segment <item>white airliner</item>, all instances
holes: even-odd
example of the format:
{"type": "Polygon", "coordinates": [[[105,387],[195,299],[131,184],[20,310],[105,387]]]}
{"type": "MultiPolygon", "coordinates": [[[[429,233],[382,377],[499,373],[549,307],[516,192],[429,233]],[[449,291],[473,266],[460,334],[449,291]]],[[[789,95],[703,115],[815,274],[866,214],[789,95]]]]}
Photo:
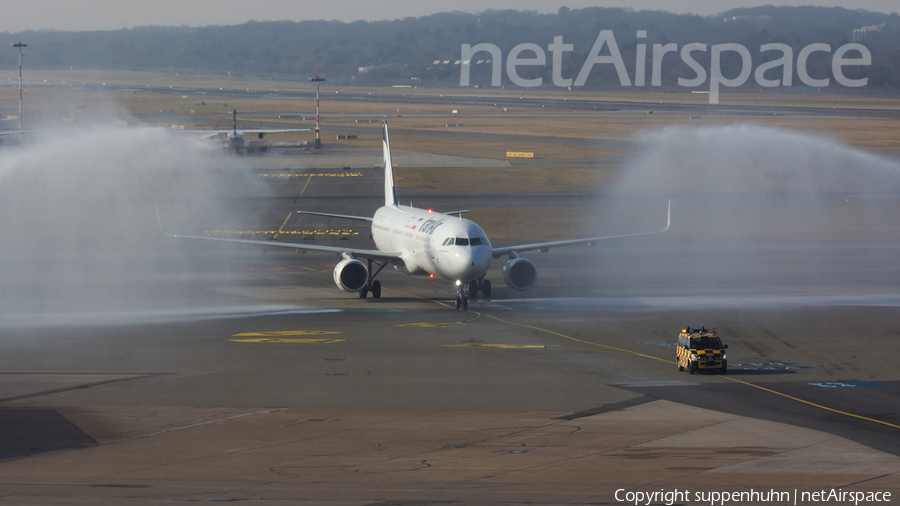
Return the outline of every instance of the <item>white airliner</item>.
{"type": "Polygon", "coordinates": [[[171,237],[198,239],[327,252],[340,255],[342,259],[334,268],[334,283],[342,290],[359,293],[359,298],[365,298],[370,291],[375,299],[381,297],[381,284],[375,278],[386,265],[392,264],[396,270],[406,274],[440,276],[453,282],[457,289],[456,308],[467,309],[469,296],[475,297],[480,290],[487,299],[491,297],[491,284],[484,277],[493,260],[507,254],[509,259],[502,269],[504,280],[509,287],[521,291],[530,289],[537,280],[537,269],[533,263],[519,254],[536,250],[547,252],[550,248],[580,244],[592,245],[603,240],[657,234],[668,231],[671,220],[671,205],[670,201],[666,227],[659,231],[527,244],[493,249],[483,229],[472,221],[452,215],[466,211],[445,214],[398,204],[394,187],[387,121],[383,125],[384,182],[385,204],[377,210],[373,218],[304,211],[298,213],[370,222],[376,249],[362,249],[278,242],[167,234],[171,237]],[[379,267],[373,273],[373,265],[379,267]]]}

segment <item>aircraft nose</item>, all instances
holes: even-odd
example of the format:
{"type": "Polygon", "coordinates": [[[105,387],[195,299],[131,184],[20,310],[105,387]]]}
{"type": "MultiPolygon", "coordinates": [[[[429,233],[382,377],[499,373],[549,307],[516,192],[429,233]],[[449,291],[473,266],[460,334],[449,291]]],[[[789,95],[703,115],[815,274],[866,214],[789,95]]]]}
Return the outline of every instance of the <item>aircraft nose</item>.
{"type": "Polygon", "coordinates": [[[488,248],[478,247],[473,248],[467,248],[464,252],[460,254],[459,258],[462,262],[461,269],[460,278],[467,281],[481,277],[490,265],[491,255],[488,248]]]}
{"type": "Polygon", "coordinates": [[[487,270],[491,263],[492,257],[490,248],[486,247],[479,247],[474,250],[473,255],[473,260],[476,266],[484,270],[487,270]]]}

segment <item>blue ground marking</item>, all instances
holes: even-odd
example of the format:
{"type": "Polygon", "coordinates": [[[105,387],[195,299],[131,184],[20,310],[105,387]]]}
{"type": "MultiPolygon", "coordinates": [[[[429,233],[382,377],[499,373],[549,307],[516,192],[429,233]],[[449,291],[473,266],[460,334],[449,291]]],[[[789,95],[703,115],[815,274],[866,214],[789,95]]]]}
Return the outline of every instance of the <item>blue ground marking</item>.
{"type": "Polygon", "coordinates": [[[792,363],[739,363],[737,364],[729,364],[729,368],[739,368],[744,371],[782,371],[791,370],[810,369],[810,366],[797,366],[792,363]]]}
{"type": "Polygon", "coordinates": [[[731,366],[736,367],[755,367],[776,366],[791,366],[796,363],[732,363],[731,366]]]}
{"type": "Polygon", "coordinates": [[[809,369],[813,367],[807,366],[765,366],[763,367],[741,367],[740,370],[745,371],[781,371],[794,370],[809,369]]]}
{"type": "Polygon", "coordinates": [[[855,387],[878,386],[887,386],[887,383],[869,382],[849,382],[829,382],[809,383],[806,385],[819,387],[824,388],[842,388],[855,387]]]}
{"type": "Polygon", "coordinates": [[[557,360],[556,363],[567,364],[581,364],[604,363],[611,363],[622,362],[621,360],[613,359],[566,359],[562,360],[557,360]]]}

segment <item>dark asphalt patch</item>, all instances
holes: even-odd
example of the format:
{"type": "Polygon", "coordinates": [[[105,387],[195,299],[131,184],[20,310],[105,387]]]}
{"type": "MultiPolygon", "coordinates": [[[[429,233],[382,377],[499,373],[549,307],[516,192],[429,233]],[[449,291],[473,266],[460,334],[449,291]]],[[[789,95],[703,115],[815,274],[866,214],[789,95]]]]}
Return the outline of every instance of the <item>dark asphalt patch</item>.
{"type": "Polygon", "coordinates": [[[619,388],[659,399],[736,415],[773,421],[827,432],[900,457],[900,428],[882,424],[872,420],[900,426],[900,416],[893,407],[900,405],[900,382],[890,382],[878,388],[811,388],[805,383],[762,383],[766,388],[794,398],[793,399],[738,383],[706,383],[690,389],[662,386],[650,386],[646,387],[621,385],[619,388]],[[806,403],[812,403],[830,409],[825,409],[806,403]]]}
{"type": "Polygon", "coordinates": [[[94,446],[96,441],[82,432],[79,428],[51,409],[16,408],[0,408],[0,461],[10,459],[75,448],[94,446]]]}
{"type": "Polygon", "coordinates": [[[609,412],[622,410],[628,408],[640,405],[657,400],[657,399],[648,395],[646,395],[641,397],[607,405],[596,408],[554,418],[558,420],[565,420],[570,421],[575,419],[587,417],[609,412]]]}

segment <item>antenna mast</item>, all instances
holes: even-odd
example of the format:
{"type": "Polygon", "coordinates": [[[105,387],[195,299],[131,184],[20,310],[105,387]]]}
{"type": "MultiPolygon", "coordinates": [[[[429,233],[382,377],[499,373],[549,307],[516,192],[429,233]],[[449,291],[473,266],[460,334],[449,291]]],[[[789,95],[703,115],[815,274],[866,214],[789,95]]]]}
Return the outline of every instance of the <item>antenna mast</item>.
{"type": "Polygon", "coordinates": [[[22,128],[22,104],[23,100],[22,89],[22,48],[27,46],[27,44],[24,44],[20,41],[15,43],[10,46],[18,48],[19,72],[19,105],[18,116],[18,129],[21,130],[22,128]]]}
{"type": "Polygon", "coordinates": [[[319,83],[326,80],[317,75],[315,78],[310,78],[309,80],[316,83],[316,125],[315,130],[316,134],[315,149],[316,152],[321,146],[320,138],[319,117],[319,83]]]}

